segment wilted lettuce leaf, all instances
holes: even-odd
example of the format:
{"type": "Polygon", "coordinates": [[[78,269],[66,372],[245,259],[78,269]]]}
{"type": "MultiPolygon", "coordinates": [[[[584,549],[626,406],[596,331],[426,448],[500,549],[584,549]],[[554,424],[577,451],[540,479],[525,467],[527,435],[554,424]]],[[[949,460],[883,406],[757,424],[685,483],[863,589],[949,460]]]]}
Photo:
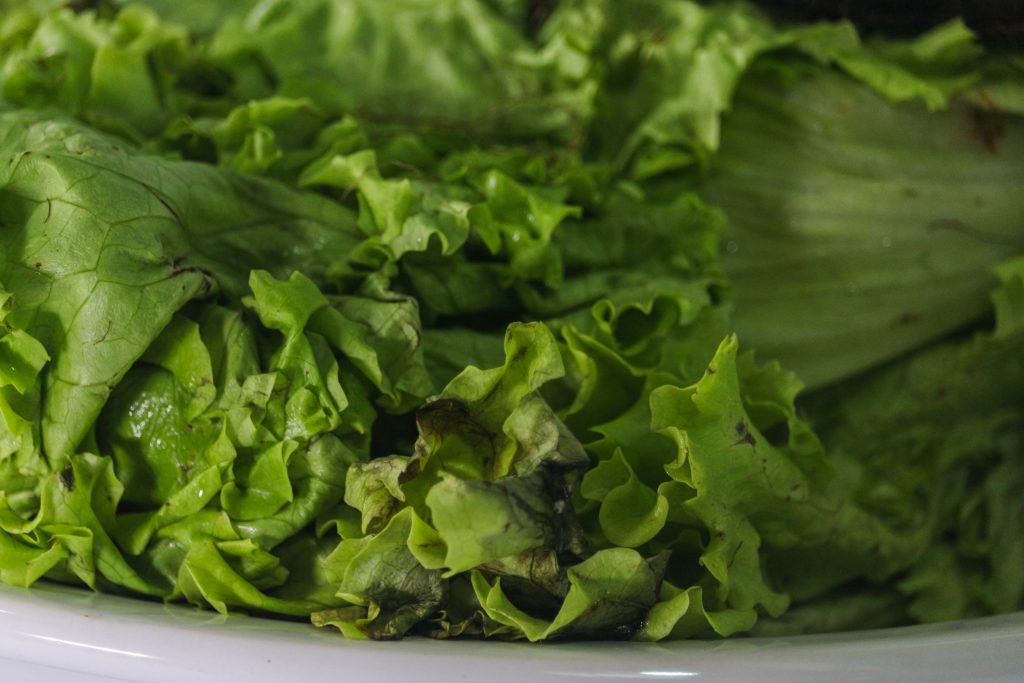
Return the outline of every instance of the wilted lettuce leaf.
{"type": "Polygon", "coordinates": [[[313,624],[335,626],[349,638],[385,639],[399,637],[438,608],[445,596],[447,587],[438,569],[430,570],[423,567],[407,547],[413,510],[406,508],[392,517],[385,528],[371,536],[343,541],[329,559],[330,570],[340,577],[340,596],[353,603],[352,607],[317,612],[313,616],[313,624]]]}
{"type": "MultiPolygon", "coordinates": [[[[364,538],[343,539],[336,554],[345,559],[351,553],[399,553],[394,560],[429,570],[446,580],[472,569],[504,577],[535,593],[530,599],[556,604],[568,591],[566,563],[589,553],[567,498],[587,461],[584,450],[537,392],[543,385],[560,376],[563,370],[555,341],[543,324],[511,325],[505,337],[505,365],[487,370],[468,367],[416,413],[419,435],[412,457],[379,459],[350,469],[345,500],[362,510],[364,532],[378,528],[390,517],[387,528],[364,538]],[[406,526],[402,549],[384,541],[401,518],[406,526]]],[[[377,638],[400,635],[443,606],[439,600],[412,620],[388,616],[378,623],[376,592],[386,590],[388,576],[378,576],[369,584],[342,596],[368,608],[365,614],[329,613],[316,619],[377,638]]]]}
{"type": "Polygon", "coordinates": [[[628,637],[641,622],[656,598],[657,589],[661,581],[661,557],[647,561],[634,551],[626,548],[613,548],[599,551],[582,562],[568,569],[569,588],[561,607],[552,621],[531,616],[517,608],[502,591],[500,578],[491,586],[480,573],[472,575],[477,598],[487,615],[496,621],[513,627],[529,640],[534,641],[555,637],[628,637]]]}

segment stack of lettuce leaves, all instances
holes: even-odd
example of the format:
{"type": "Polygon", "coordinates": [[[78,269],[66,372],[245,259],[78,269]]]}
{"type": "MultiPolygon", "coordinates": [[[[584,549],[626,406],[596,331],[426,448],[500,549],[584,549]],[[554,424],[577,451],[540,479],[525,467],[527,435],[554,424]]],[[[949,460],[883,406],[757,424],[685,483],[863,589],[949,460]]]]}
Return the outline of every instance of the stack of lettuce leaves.
{"type": "Polygon", "coordinates": [[[0,29],[0,581],[25,587],[41,579],[216,609],[309,620],[354,638],[655,639],[811,632],[964,618],[1024,608],[1024,54],[984,46],[957,20],[910,39],[859,35],[849,23],[777,24],[745,2],[570,0],[235,0],[72,3],[2,0],[0,29]]]}

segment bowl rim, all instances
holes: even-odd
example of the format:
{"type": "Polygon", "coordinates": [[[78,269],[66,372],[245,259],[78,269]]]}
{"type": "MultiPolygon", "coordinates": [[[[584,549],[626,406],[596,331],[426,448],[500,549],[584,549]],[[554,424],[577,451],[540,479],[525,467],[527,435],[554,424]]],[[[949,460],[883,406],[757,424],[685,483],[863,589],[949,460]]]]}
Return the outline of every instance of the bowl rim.
{"type": "Polygon", "coordinates": [[[936,624],[813,635],[733,638],[715,641],[518,643],[474,641],[439,641],[414,637],[387,643],[345,640],[339,634],[302,623],[242,615],[222,615],[179,604],[166,604],[92,592],[80,588],[42,582],[29,589],[0,585],[0,662],[61,670],[61,680],[105,680],[222,682],[226,675],[252,683],[322,677],[325,671],[338,671],[339,680],[368,681],[385,680],[450,681],[458,678],[541,683],[576,680],[688,680],[695,677],[713,681],[838,681],[892,680],[911,681],[1024,681],[1024,612],[936,624]]]}

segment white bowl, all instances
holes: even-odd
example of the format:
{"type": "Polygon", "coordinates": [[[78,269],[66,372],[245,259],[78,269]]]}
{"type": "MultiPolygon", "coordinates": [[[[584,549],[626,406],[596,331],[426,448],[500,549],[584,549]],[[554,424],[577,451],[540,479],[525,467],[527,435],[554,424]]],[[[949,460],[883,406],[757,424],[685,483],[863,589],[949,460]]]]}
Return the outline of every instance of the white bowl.
{"type": "Polygon", "coordinates": [[[467,641],[451,642],[412,638],[397,642],[357,642],[344,640],[339,634],[302,624],[241,616],[226,617],[185,607],[139,601],[49,584],[26,590],[0,586],[0,680],[11,683],[95,683],[115,681],[166,683],[317,681],[368,683],[372,681],[433,682],[467,681],[547,683],[588,680],[768,682],[828,681],[838,683],[857,681],[1024,681],[1024,613],[944,624],[816,636],[654,644],[593,642],[532,645],[467,641]]]}

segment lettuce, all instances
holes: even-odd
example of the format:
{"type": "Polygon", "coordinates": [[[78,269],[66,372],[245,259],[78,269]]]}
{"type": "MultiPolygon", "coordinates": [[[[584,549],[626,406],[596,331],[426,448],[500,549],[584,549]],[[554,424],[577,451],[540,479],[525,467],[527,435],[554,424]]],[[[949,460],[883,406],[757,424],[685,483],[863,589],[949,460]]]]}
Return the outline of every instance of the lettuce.
{"type": "Polygon", "coordinates": [[[876,94],[834,74],[820,74],[780,88],[781,73],[752,73],[739,90],[734,110],[726,120],[724,142],[706,186],[707,196],[730,215],[722,263],[736,289],[735,330],[762,353],[792,368],[812,387],[835,382],[955,331],[988,314],[987,294],[997,282],[990,268],[1024,249],[1018,218],[1023,207],[1011,188],[1021,141],[1018,135],[988,140],[985,120],[974,108],[959,101],[941,112],[925,115],[922,107],[883,108],[876,94]],[[770,184],[757,181],[767,176],[777,178],[770,184]],[[947,190],[955,177],[957,192],[947,190]],[[774,163],[785,163],[785,174],[774,163]],[[775,321],[787,320],[783,330],[775,321]]]}
{"type": "Polygon", "coordinates": [[[209,2],[187,11],[165,0],[106,1],[86,9],[10,0],[0,11],[0,581],[25,587],[43,579],[210,608],[308,620],[353,638],[660,639],[811,632],[965,618],[1024,607],[1024,414],[1024,200],[1016,188],[1024,174],[1021,57],[983,47],[958,19],[913,38],[862,37],[848,22],[777,25],[749,3],[469,0],[209,2]]]}

